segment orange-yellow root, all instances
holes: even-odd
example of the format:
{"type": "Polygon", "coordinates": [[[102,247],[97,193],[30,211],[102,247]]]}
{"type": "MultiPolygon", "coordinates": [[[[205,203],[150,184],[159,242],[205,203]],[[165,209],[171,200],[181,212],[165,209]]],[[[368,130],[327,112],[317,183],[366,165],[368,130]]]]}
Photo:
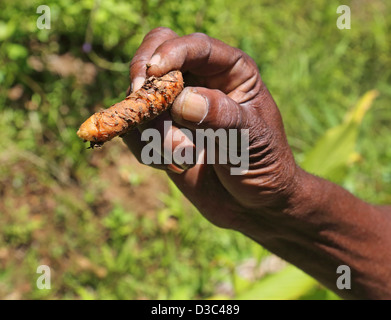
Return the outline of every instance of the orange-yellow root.
{"type": "Polygon", "coordinates": [[[80,138],[86,141],[89,141],[92,148],[97,145],[99,146],[117,136],[124,134],[138,125],[154,118],[169,108],[182,90],[184,85],[182,75],[180,71],[173,71],[159,78],[153,77],[148,78],[141,89],[131,94],[122,101],[113,105],[109,108],[94,114],[81,125],[77,133],[80,138]]]}

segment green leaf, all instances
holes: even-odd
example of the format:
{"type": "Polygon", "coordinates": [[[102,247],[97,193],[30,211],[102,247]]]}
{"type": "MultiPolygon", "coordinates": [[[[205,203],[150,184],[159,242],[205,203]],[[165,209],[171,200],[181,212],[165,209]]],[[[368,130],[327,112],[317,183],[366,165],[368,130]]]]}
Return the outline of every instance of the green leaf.
{"type": "Polygon", "coordinates": [[[310,172],[337,182],[341,182],[345,176],[347,167],[353,160],[358,158],[355,149],[360,126],[364,116],[371,106],[378,93],[375,89],[366,93],[352,110],[348,112],[343,123],[335,127],[330,129],[318,140],[313,149],[308,152],[301,165],[304,169],[310,172]]]}
{"type": "Polygon", "coordinates": [[[251,299],[264,300],[283,300],[298,299],[317,284],[317,281],[292,265],[290,265],[281,271],[266,278],[254,284],[252,288],[236,297],[236,299],[243,300],[251,299]]]}

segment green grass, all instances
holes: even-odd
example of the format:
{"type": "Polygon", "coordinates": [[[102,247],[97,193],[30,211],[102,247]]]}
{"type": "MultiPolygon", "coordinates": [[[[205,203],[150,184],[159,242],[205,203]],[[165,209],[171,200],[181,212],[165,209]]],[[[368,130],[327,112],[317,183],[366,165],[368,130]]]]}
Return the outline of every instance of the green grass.
{"type": "Polygon", "coordinates": [[[235,1],[231,0],[187,1],[178,6],[176,1],[116,1],[112,0],[48,1],[52,13],[51,30],[37,30],[36,25],[38,1],[17,0],[0,3],[0,217],[0,299],[133,299],[256,298],[334,299],[335,296],[302,274],[298,277],[301,281],[289,283],[291,269],[285,269],[261,279],[248,279],[239,271],[249,262],[255,271],[270,254],[241,234],[212,226],[197,212],[163,174],[137,164],[121,142],[109,144],[102,150],[87,150],[75,133],[81,122],[92,112],[110,104],[124,96],[128,83],[127,65],[146,32],[159,25],[169,26],[181,35],[193,32],[205,32],[247,52],[258,64],[263,78],[281,110],[289,141],[299,162],[303,161],[327,130],[342,123],[345,115],[367,91],[377,89],[379,95],[361,123],[352,147],[360,155],[355,162],[344,162],[344,173],[334,179],[365,200],[377,203],[391,203],[390,133],[391,69],[390,42],[391,34],[391,5],[384,1],[346,1],[352,12],[352,30],[339,30],[336,26],[338,1],[319,0],[307,2],[291,1],[235,1]],[[38,290],[36,268],[42,264],[50,265],[52,272],[52,290],[38,290]],[[93,43],[93,54],[83,53],[82,46],[85,41],[93,43]],[[277,287],[289,286],[289,295],[273,290],[277,287]],[[52,64],[59,56],[61,63],[52,64]]]}

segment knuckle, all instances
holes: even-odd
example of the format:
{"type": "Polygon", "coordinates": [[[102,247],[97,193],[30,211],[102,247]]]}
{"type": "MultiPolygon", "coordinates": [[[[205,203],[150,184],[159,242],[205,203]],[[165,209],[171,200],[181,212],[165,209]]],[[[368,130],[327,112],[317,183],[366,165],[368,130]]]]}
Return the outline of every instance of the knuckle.
{"type": "Polygon", "coordinates": [[[133,58],[130,63],[130,67],[131,69],[139,66],[146,63],[147,59],[143,54],[137,53],[133,58]]]}
{"type": "Polygon", "coordinates": [[[175,50],[178,44],[176,39],[168,39],[161,43],[159,47],[156,49],[155,53],[159,53],[162,56],[172,54],[176,55],[175,54],[175,50]]]}
{"type": "Polygon", "coordinates": [[[142,55],[135,55],[131,61],[129,65],[130,74],[131,78],[133,78],[140,74],[144,73],[146,69],[146,67],[147,59],[142,55]]]}
{"type": "Polygon", "coordinates": [[[172,30],[170,28],[164,27],[158,27],[153,29],[145,36],[144,40],[150,37],[151,36],[155,36],[156,34],[163,35],[173,36],[177,34],[172,30]]]}
{"type": "Polygon", "coordinates": [[[204,33],[197,32],[195,33],[190,34],[191,39],[192,38],[196,41],[209,42],[211,38],[206,34],[204,33]]]}
{"type": "Polygon", "coordinates": [[[138,58],[136,54],[131,61],[129,67],[130,65],[130,69],[133,70],[136,66],[137,68],[137,66],[139,62],[139,56],[138,58]]]}

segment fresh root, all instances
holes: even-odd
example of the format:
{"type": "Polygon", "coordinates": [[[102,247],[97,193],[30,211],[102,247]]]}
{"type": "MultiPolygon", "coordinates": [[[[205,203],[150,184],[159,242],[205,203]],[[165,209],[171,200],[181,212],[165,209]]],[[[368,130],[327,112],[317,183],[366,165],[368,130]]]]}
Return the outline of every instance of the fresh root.
{"type": "Polygon", "coordinates": [[[76,134],[82,139],[90,142],[90,148],[98,147],[117,136],[123,135],[132,129],[141,124],[154,118],[166,110],[170,108],[175,99],[183,89],[184,85],[182,75],[180,71],[172,71],[161,77],[151,77],[147,79],[141,89],[132,93],[122,101],[102,111],[98,112],[93,115],[82,124],[76,134]]]}

